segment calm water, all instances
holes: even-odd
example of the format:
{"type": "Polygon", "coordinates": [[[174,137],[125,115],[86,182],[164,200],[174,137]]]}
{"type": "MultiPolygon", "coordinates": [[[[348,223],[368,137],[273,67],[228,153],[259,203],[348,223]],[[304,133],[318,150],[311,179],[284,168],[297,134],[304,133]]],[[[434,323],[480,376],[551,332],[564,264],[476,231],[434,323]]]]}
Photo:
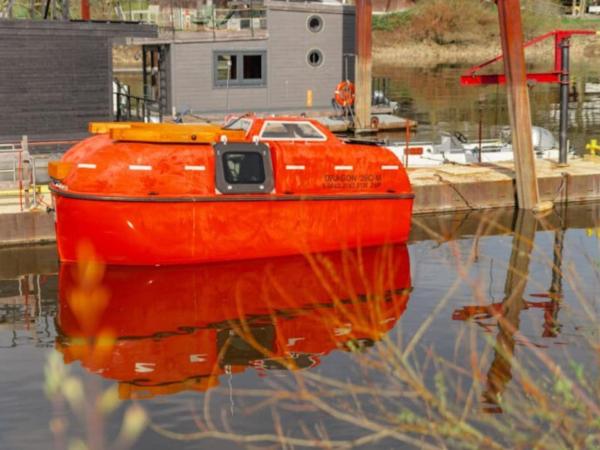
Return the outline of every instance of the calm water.
{"type": "MultiPolygon", "coordinates": [[[[421,385],[447,408],[496,441],[512,448],[528,421],[519,419],[519,410],[531,404],[532,395],[551,395],[558,368],[573,377],[584,376],[591,386],[597,385],[600,311],[600,204],[574,205],[540,219],[506,210],[415,217],[410,245],[313,256],[190,267],[158,268],[107,268],[98,271],[92,266],[58,266],[53,246],[0,252],[0,449],[45,449],[66,447],[79,438],[94,448],[113,448],[128,408],[140,404],[151,421],[132,448],[295,448],[324,439],[365,448],[408,448],[454,446],[441,434],[440,415],[417,395],[421,385]],[[57,371],[44,372],[49,360],[73,377],[66,397],[47,398],[43,388],[57,371]],[[96,400],[106,391],[121,399],[115,410],[103,416],[96,400]],[[85,401],[77,403],[78,380],[82,383],[85,401]],[[298,439],[278,442],[278,436],[298,439]],[[531,391],[531,378],[540,392],[531,391]],[[423,423],[434,427],[423,433],[423,423]]],[[[536,438],[524,433],[522,448],[530,448],[536,438]]],[[[541,416],[533,429],[552,429],[541,416]]],[[[108,393],[100,404],[111,404],[108,393]]]]}
{"type": "MultiPolygon", "coordinates": [[[[459,131],[473,141],[477,142],[479,134],[479,125],[481,121],[483,138],[496,138],[502,127],[509,125],[505,88],[501,86],[460,86],[460,77],[468,68],[441,66],[434,69],[412,68],[380,69],[375,71],[376,76],[387,77],[392,81],[389,90],[389,98],[400,103],[400,115],[419,121],[416,139],[435,139],[441,131],[459,131]]],[[[575,64],[571,69],[571,94],[569,106],[569,138],[574,149],[579,153],[584,152],[586,143],[593,138],[598,138],[598,128],[600,124],[600,71],[597,65],[587,64],[575,64]]],[[[533,124],[549,129],[558,139],[559,125],[559,86],[555,84],[536,84],[529,89],[533,124]]],[[[551,70],[551,61],[547,64],[528,67],[529,72],[545,72],[551,70]]],[[[392,135],[394,137],[404,139],[403,135],[392,135]]]]}

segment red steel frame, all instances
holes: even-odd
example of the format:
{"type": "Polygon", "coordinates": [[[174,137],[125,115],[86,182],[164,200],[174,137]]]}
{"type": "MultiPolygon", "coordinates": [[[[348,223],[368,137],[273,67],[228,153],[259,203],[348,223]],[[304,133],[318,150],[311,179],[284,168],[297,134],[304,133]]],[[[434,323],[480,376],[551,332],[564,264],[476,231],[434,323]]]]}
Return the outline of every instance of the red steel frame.
{"type": "MultiPolygon", "coordinates": [[[[555,30],[537,37],[525,43],[523,47],[526,48],[534,45],[549,38],[554,37],[554,47],[555,51],[554,58],[554,69],[552,72],[538,73],[528,73],[526,79],[540,83],[559,83],[560,81],[562,58],[560,45],[563,40],[568,39],[574,35],[594,35],[599,34],[593,30],[555,30]]],[[[494,58],[479,65],[469,68],[461,78],[461,85],[475,85],[504,84],[506,79],[504,74],[490,74],[478,75],[477,72],[490,65],[503,59],[505,55],[501,54],[494,58]]]]}

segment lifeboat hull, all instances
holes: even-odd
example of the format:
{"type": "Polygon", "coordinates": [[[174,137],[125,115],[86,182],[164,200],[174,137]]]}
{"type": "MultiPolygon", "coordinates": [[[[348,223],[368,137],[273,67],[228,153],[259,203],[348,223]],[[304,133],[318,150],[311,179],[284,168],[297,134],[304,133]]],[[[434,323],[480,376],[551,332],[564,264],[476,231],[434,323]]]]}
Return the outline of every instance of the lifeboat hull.
{"type": "Polygon", "coordinates": [[[210,198],[177,200],[161,199],[88,199],[54,192],[56,215],[61,219],[55,223],[60,261],[75,262],[82,245],[91,245],[99,258],[107,264],[138,265],[182,264],[269,257],[404,242],[408,239],[413,201],[411,195],[394,194],[374,196],[364,195],[330,197],[285,199],[268,197],[216,200],[210,198]]]}

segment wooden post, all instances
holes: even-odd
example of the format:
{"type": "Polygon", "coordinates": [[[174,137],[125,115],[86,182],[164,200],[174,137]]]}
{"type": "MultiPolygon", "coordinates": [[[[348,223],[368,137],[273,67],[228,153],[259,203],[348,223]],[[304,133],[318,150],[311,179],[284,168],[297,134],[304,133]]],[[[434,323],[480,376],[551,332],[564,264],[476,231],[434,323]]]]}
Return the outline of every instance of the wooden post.
{"type": "Polygon", "coordinates": [[[356,0],[356,10],[355,14],[356,20],[356,59],[355,63],[356,67],[355,73],[356,78],[355,107],[355,131],[368,130],[371,126],[372,77],[372,0],[356,0]]]}
{"type": "Polygon", "coordinates": [[[532,127],[530,105],[527,82],[523,43],[523,35],[520,8],[520,0],[497,0],[499,17],[508,102],[508,106],[512,133],[512,142],[514,154],[518,208],[531,210],[539,207],[539,194],[532,140],[532,127]]]}
{"type": "Polygon", "coordinates": [[[535,235],[537,228],[537,221],[532,212],[520,210],[517,214],[513,238],[511,257],[507,273],[505,285],[505,296],[503,300],[501,313],[498,319],[498,333],[495,346],[494,357],[487,376],[487,386],[483,394],[484,399],[494,407],[487,406],[488,412],[501,412],[499,402],[506,387],[512,378],[512,361],[515,345],[515,334],[519,332],[520,322],[520,314],[526,307],[524,295],[528,280],[531,256],[534,246],[535,235]]]}

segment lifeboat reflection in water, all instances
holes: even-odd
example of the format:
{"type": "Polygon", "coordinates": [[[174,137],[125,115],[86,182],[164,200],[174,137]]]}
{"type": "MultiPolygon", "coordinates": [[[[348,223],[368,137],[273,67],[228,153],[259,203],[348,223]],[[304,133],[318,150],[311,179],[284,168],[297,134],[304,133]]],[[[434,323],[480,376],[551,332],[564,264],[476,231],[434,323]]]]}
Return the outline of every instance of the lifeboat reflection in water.
{"type": "Polygon", "coordinates": [[[225,373],[240,373],[250,366],[262,371],[277,369],[297,370],[318,365],[322,357],[335,350],[354,351],[370,347],[392,329],[406,308],[411,287],[408,250],[405,245],[361,249],[332,253],[195,266],[143,267],[107,266],[101,281],[101,288],[108,300],[94,311],[96,317],[83,316],[73,300],[78,293],[77,265],[63,264],[60,271],[60,303],[57,345],[67,363],[79,360],[86,369],[118,382],[121,398],[143,398],[189,390],[204,391],[218,384],[218,376],[225,373]]]}

